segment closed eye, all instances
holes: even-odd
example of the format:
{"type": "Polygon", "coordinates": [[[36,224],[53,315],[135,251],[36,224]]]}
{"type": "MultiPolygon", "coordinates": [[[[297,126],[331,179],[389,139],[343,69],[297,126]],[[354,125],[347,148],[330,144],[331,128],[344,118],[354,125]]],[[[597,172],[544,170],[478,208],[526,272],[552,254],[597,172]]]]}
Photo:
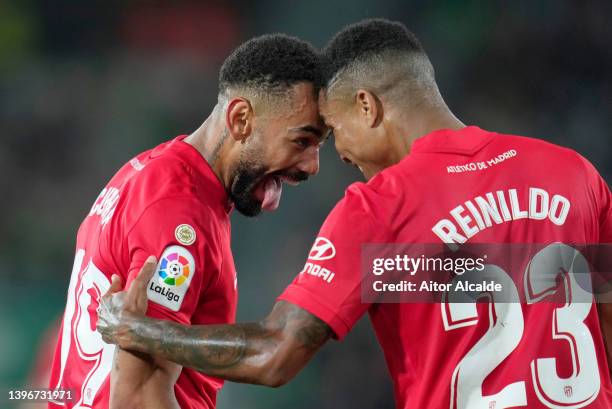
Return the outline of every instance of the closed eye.
{"type": "Polygon", "coordinates": [[[311,143],[310,139],[305,137],[303,138],[299,138],[294,140],[294,143],[301,149],[305,149],[309,147],[311,143]]]}

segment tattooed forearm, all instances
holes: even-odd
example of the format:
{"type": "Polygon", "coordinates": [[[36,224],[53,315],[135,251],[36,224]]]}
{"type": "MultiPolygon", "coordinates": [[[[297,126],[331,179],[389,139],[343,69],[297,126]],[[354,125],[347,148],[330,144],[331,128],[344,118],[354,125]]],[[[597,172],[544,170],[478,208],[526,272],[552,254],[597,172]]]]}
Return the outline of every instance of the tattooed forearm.
{"type": "Polygon", "coordinates": [[[162,321],[139,317],[125,317],[124,331],[119,331],[118,337],[119,345],[125,348],[139,351],[173,361],[187,367],[191,367],[209,375],[240,382],[276,385],[284,383],[298,372],[331,335],[331,329],[320,320],[307,312],[289,303],[279,302],[268,317],[262,322],[228,325],[185,326],[167,321],[162,321]]]}
{"type": "Polygon", "coordinates": [[[331,335],[331,330],[325,323],[315,316],[310,314],[304,310],[290,304],[284,303],[279,303],[277,308],[283,312],[285,325],[288,323],[295,329],[295,336],[302,346],[315,349],[321,346],[331,335]]]}
{"type": "Polygon", "coordinates": [[[247,333],[252,332],[249,327],[256,327],[258,324],[242,324],[234,326],[224,325],[196,326],[190,327],[171,322],[142,318],[138,318],[128,324],[127,333],[121,337],[127,339],[126,348],[132,349],[171,360],[186,366],[190,366],[205,372],[226,368],[235,365],[243,359],[247,348],[247,333]]]}

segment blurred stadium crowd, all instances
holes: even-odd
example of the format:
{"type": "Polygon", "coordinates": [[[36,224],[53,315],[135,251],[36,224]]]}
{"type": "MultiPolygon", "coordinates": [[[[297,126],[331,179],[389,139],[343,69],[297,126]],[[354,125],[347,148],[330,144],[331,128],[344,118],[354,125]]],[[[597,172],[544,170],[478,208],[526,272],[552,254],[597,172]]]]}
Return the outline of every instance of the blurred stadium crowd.
{"type": "MultiPolygon", "coordinates": [[[[0,179],[4,197],[0,205],[0,388],[25,384],[40,346],[50,346],[43,336],[62,311],[73,258],[76,229],[106,180],[133,155],[179,134],[192,132],[215,104],[218,68],[231,49],[253,35],[280,31],[302,37],[320,47],[341,26],[368,17],[378,16],[402,21],[420,37],[435,66],[441,90],[451,108],[465,122],[490,130],[540,137],[573,148],[591,160],[609,182],[612,176],[612,51],[612,2],[540,1],[511,2],[504,6],[492,1],[379,1],[353,0],[288,2],[284,1],[110,2],[24,0],[0,3],[0,179]]],[[[238,320],[259,320],[301,267],[321,222],[348,185],[361,177],[336,157],[332,141],[323,149],[320,175],[301,187],[286,190],[279,212],[252,221],[235,214],[233,240],[240,292],[238,320]]],[[[331,343],[295,381],[279,391],[228,383],[220,398],[219,408],[393,408],[391,390],[382,355],[365,319],[342,345],[331,343]]]]}

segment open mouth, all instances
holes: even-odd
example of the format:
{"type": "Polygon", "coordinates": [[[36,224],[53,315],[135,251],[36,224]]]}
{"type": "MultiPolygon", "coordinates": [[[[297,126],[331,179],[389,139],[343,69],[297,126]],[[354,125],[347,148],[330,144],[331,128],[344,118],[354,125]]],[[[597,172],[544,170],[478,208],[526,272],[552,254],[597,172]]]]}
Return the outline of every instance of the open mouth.
{"type": "Polygon", "coordinates": [[[261,206],[263,210],[269,211],[273,211],[278,208],[282,194],[282,187],[284,183],[294,186],[298,185],[300,181],[291,177],[283,175],[270,175],[263,178],[256,186],[254,190],[254,195],[262,204],[261,206]]]}
{"type": "Polygon", "coordinates": [[[299,185],[300,182],[301,181],[288,176],[283,175],[278,177],[282,183],[284,183],[288,184],[292,186],[296,186],[299,185]]]}

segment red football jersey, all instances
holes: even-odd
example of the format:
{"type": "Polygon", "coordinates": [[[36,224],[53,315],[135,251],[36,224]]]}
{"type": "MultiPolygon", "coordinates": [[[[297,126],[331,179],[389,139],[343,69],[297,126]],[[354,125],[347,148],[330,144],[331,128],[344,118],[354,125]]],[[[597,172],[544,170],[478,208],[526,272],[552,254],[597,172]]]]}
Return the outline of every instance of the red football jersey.
{"type": "Polygon", "coordinates": [[[398,164],[382,171],[367,183],[354,183],[324,222],[304,269],[279,298],[302,307],[326,322],[341,340],[367,310],[383,351],[392,378],[397,408],[474,408],[478,409],[527,408],[612,408],[612,389],[597,310],[594,303],[514,303],[451,304],[437,303],[364,303],[361,291],[362,279],[360,253],[363,243],[612,243],[611,191],[590,163],[573,151],[536,139],[492,133],[470,126],[458,131],[438,130],[416,140],[410,154],[398,164]],[[549,213],[529,206],[530,194],[547,199],[549,213]]]}
{"type": "MultiPolygon", "coordinates": [[[[73,400],[64,404],[51,404],[49,408],[76,407],[107,408],[109,403],[109,376],[112,365],[114,346],[104,343],[96,328],[98,300],[110,286],[112,273],[120,274],[128,287],[149,255],[156,255],[159,261],[158,268],[147,288],[149,306],[147,315],[186,324],[214,324],[234,322],[237,298],[236,275],[230,245],[230,205],[224,188],[205,160],[195,148],[183,141],[184,135],[137,156],[122,167],[102,191],[81,226],[77,235],[76,255],[68,291],[67,303],[52,370],[50,388],[74,389],[73,400]]],[[[184,368],[175,386],[176,396],[181,408],[214,408],[216,395],[223,382],[218,379],[205,376],[195,370],[184,368]]]]}

